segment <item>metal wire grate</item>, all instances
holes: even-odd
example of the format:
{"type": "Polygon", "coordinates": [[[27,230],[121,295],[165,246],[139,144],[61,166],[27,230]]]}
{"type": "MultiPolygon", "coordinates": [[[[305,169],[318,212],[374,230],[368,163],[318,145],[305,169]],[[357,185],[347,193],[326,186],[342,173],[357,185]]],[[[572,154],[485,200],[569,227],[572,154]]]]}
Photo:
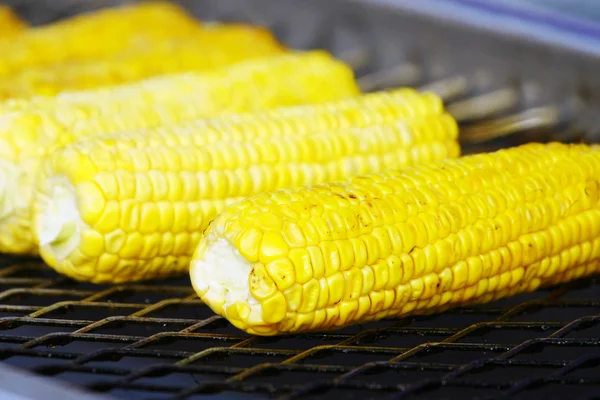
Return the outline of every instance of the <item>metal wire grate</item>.
{"type": "Polygon", "coordinates": [[[247,399],[278,398],[319,399],[339,395],[346,399],[393,398],[491,398],[504,394],[514,394],[517,398],[568,395],[572,396],[597,395],[600,391],[600,281],[586,281],[518,296],[487,305],[450,311],[440,315],[383,321],[324,333],[277,337],[250,337],[214,314],[195,297],[187,279],[173,280],[161,284],[100,286],[74,282],[55,274],[42,264],[31,261],[15,263],[4,260],[0,273],[0,353],[2,362],[95,391],[123,398],[247,399]]]}
{"type": "MultiPolygon", "coordinates": [[[[195,297],[188,278],[134,285],[101,286],[75,282],[56,274],[36,259],[0,258],[0,362],[121,399],[324,399],[337,396],[344,399],[485,399],[509,396],[514,399],[561,398],[600,399],[600,281],[590,280],[538,291],[473,308],[451,310],[439,315],[376,322],[324,333],[268,338],[250,337],[215,315],[195,297]]],[[[595,67],[600,63],[583,64],[525,43],[499,41],[473,45],[466,54],[461,47],[473,34],[433,25],[420,25],[416,18],[396,15],[389,10],[331,2],[303,1],[303,8],[290,1],[268,1],[180,1],[199,16],[221,20],[244,20],[264,24],[296,48],[322,47],[353,63],[365,91],[403,84],[436,91],[444,98],[450,112],[460,121],[464,153],[488,150],[534,140],[580,141],[594,139],[598,131],[595,67]],[[550,59],[559,75],[540,67],[550,59]],[[484,49],[493,47],[499,58],[488,59],[484,49]],[[294,4],[294,19],[287,15],[294,4]],[[455,36],[439,44],[451,32],[455,36]]],[[[11,1],[19,12],[40,23],[83,10],[119,3],[111,0],[11,1]]]]}

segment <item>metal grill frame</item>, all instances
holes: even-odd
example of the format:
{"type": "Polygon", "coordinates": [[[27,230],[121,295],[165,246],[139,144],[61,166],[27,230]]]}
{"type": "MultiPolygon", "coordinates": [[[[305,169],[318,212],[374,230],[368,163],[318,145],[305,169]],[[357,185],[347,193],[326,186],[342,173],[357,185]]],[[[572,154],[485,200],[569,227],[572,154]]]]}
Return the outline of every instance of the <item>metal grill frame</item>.
{"type": "MultiPolygon", "coordinates": [[[[206,308],[194,294],[188,278],[128,285],[102,286],[76,282],[55,274],[37,259],[0,258],[0,362],[27,369],[54,382],[65,381],[97,393],[126,398],[224,399],[249,398],[315,399],[338,395],[347,399],[496,398],[510,395],[519,399],[566,392],[572,398],[594,398],[600,391],[600,282],[593,279],[545,289],[477,307],[451,310],[443,314],[377,322],[329,332],[273,338],[249,337],[206,308]]],[[[365,90],[407,85],[438,91],[462,125],[465,153],[493,149],[532,140],[595,141],[598,131],[598,107],[600,55],[541,42],[525,41],[506,32],[502,34],[411,11],[355,0],[305,1],[283,0],[180,0],[181,4],[203,20],[244,21],[266,25],[291,47],[303,49],[321,47],[352,63],[365,90]],[[477,136],[483,131],[493,133],[494,138],[477,136]]],[[[5,1],[33,23],[43,23],[81,11],[125,3],[117,0],[59,1],[13,0],[5,1]]]]}

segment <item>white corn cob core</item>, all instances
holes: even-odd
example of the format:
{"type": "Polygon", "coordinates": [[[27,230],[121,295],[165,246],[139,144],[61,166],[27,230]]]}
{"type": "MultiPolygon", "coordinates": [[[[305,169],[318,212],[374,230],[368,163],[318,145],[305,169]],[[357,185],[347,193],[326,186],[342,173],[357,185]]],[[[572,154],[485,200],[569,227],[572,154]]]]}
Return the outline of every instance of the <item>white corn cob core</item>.
{"type": "Polygon", "coordinates": [[[190,266],[191,282],[197,293],[206,291],[205,300],[212,304],[220,304],[225,311],[228,306],[239,302],[251,306],[250,318],[254,321],[262,320],[262,306],[255,297],[251,294],[249,284],[249,276],[253,267],[226,239],[219,239],[208,247],[202,260],[193,261],[190,266]]]}
{"type": "Polygon", "coordinates": [[[65,179],[56,183],[53,187],[52,195],[48,200],[48,204],[42,217],[38,222],[38,236],[41,246],[49,245],[56,258],[61,260],[65,258],[78,247],[81,241],[81,233],[82,229],[86,224],[82,219],[77,206],[77,201],[75,189],[69,181],[65,179]]]}

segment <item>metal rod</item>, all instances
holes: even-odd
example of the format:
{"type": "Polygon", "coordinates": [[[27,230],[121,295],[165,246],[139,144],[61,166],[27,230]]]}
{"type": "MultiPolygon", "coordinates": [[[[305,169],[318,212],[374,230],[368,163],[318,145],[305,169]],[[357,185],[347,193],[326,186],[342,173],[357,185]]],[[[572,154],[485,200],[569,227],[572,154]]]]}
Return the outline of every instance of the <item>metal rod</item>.
{"type": "Polygon", "coordinates": [[[355,71],[365,67],[373,60],[371,52],[364,48],[358,48],[344,51],[339,54],[337,58],[342,61],[349,65],[355,71]]]}
{"type": "Polygon", "coordinates": [[[461,132],[461,140],[470,143],[479,143],[523,131],[540,128],[547,128],[555,125],[559,122],[560,118],[558,109],[553,106],[549,106],[531,109],[506,117],[496,119],[476,124],[472,126],[464,127],[461,132]]]}
{"type": "Polygon", "coordinates": [[[455,76],[432,82],[425,85],[420,88],[421,91],[436,93],[439,96],[446,102],[454,98],[463,96],[467,94],[471,87],[471,80],[466,76],[459,75],[461,76],[455,76]]]}
{"type": "Polygon", "coordinates": [[[516,106],[519,102],[519,92],[514,88],[503,88],[494,91],[450,104],[447,107],[448,112],[459,122],[485,118],[501,112],[507,111],[516,106]]]}
{"type": "Polygon", "coordinates": [[[358,84],[362,91],[367,92],[378,90],[384,88],[390,88],[404,86],[410,86],[416,84],[422,76],[422,71],[416,64],[406,63],[384,71],[377,72],[363,76],[358,79],[358,84]]]}

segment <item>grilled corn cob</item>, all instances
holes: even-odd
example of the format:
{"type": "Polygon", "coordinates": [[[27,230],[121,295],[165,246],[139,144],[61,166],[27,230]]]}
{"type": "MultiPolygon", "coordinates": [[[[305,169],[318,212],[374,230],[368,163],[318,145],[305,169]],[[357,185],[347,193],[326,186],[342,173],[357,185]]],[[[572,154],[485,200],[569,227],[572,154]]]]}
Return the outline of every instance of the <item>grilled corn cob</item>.
{"type": "Polygon", "coordinates": [[[30,232],[29,210],[34,174],[43,156],[64,145],[87,136],[177,122],[211,115],[237,111],[253,111],[280,106],[308,103],[318,103],[354,95],[359,92],[350,69],[323,52],[288,54],[263,60],[247,61],[225,69],[203,74],[186,74],[153,79],[111,89],[86,92],[65,92],[55,98],[32,105],[21,111],[6,114],[0,117],[0,237],[0,252],[34,254],[35,248],[30,232]]]}
{"type": "Polygon", "coordinates": [[[146,40],[169,37],[185,37],[197,31],[202,25],[183,9],[170,2],[154,1],[119,7],[110,8],[82,14],[57,22],[28,29],[20,34],[12,37],[0,39],[0,75],[9,75],[26,68],[42,65],[46,65],[73,60],[91,60],[110,56],[146,40]]]}
{"type": "Polygon", "coordinates": [[[600,271],[600,147],[594,146],[532,143],[515,148],[418,165],[401,170],[355,177],[349,181],[280,190],[251,197],[227,208],[209,226],[191,262],[190,275],[195,290],[204,302],[239,328],[253,334],[266,335],[330,329],[371,320],[437,312],[458,305],[486,302],[600,271]]]}
{"type": "Polygon", "coordinates": [[[136,47],[110,57],[91,61],[62,63],[26,69],[0,82],[0,99],[19,98],[26,98],[38,95],[50,96],[66,90],[83,90],[135,81],[154,76],[177,72],[200,71],[236,63],[243,60],[280,54],[286,51],[268,30],[258,27],[234,24],[224,24],[207,27],[194,34],[184,38],[168,38],[141,44],[136,47]]]}
{"type": "Polygon", "coordinates": [[[23,20],[17,15],[13,11],[10,7],[0,4],[0,38],[5,37],[13,36],[22,32],[29,28],[29,24],[23,20]]]}
{"type": "Polygon", "coordinates": [[[252,194],[282,187],[322,182],[372,171],[458,155],[457,128],[453,119],[443,112],[439,99],[428,96],[416,96],[408,91],[392,95],[375,96],[337,112],[311,112],[311,106],[277,114],[270,110],[262,115],[225,118],[188,131],[164,129],[153,133],[98,138],[66,147],[48,157],[37,180],[33,220],[43,259],[59,272],[76,279],[97,282],[121,282],[164,277],[187,272],[190,258],[206,226],[226,206],[252,194]]]}

